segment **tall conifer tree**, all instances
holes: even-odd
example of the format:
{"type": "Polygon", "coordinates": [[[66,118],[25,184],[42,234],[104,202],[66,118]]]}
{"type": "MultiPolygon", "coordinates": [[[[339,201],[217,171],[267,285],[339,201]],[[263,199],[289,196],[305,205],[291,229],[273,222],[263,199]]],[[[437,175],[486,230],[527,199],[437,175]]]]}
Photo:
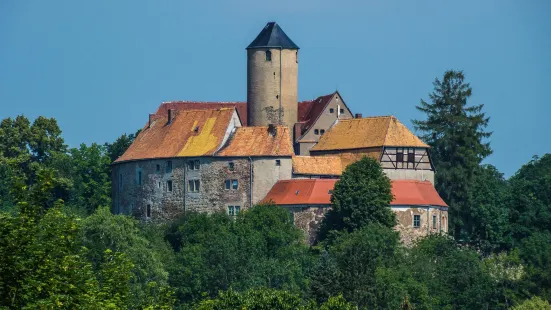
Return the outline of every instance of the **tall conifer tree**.
{"type": "Polygon", "coordinates": [[[436,170],[436,188],[441,196],[450,206],[450,230],[456,238],[463,238],[462,228],[471,217],[467,214],[469,210],[466,206],[469,194],[469,190],[475,176],[475,172],[484,158],[490,155],[492,151],[486,139],[490,137],[491,132],[485,131],[489,121],[482,109],[484,105],[468,105],[467,101],[473,93],[470,84],[465,82],[464,72],[451,70],[445,72],[442,80],[436,79],[433,84],[434,88],[433,92],[429,95],[430,103],[422,100],[417,109],[427,115],[425,120],[413,120],[414,127],[422,132],[421,138],[432,147],[431,154],[436,170]]]}

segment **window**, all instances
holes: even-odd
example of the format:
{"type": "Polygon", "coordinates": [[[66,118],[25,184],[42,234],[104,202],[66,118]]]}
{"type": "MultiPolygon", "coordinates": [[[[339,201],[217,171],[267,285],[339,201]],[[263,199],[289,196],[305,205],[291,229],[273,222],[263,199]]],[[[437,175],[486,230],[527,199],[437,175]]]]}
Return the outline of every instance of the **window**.
{"type": "Polygon", "coordinates": [[[151,217],[151,205],[148,204],[146,208],[146,217],[149,218],[151,217]]]}
{"type": "Polygon", "coordinates": [[[415,156],[413,152],[409,152],[408,155],[408,162],[410,163],[414,163],[415,161],[415,156]]]}
{"type": "Polygon", "coordinates": [[[315,129],[314,132],[315,135],[319,135],[319,130],[317,129],[315,129]]]}
{"type": "Polygon", "coordinates": [[[140,185],[142,184],[142,171],[138,171],[137,174],[137,184],[140,185]]]}
{"type": "Polygon", "coordinates": [[[240,206],[228,206],[228,214],[231,216],[236,216],[238,215],[240,210],[240,206]]]}
{"type": "Polygon", "coordinates": [[[325,130],[323,129],[320,130],[320,135],[323,135],[325,132],[325,130]]]}
{"type": "Polygon", "coordinates": [[[188,191],[191,192],[199,192],[200,185],[200,181],[198,180],[189,180],[188,183],[188,191]]]}
{"type": "Polygon", "coordinates": [[[420,226],[420,217],[422,216],[418,215],[414,215],[413,218],[413,227],[415,228],[419,228],[420,226]]]}
{"type": "Polygon", "coordinates": [[[296,63],[298,63],[298,52],[296,52],[296,63]]]}
{"type": "Polygon", "coordinates": [[[158,182],[158,188],[161,188],[161,182],[158,182]]]}
{"type": "Polygon", "coordinates": [[[343,114],[344,113],[344,109],[340,109],[340,114],[343,114]]]}
{"type": "Polygon", "coordinates": [[[232,162],[231,161],[228,165],[228,167],[230,171],[234,171],[234,163],[232,162]]]}
{"type": "Polygon", "coordinates": [[[229,180],[229,179],[225,181],[225,189],[228,190],[237,190],[238,188],[238,181],[237,179],[233,179],[229,180]]]}
{"type": "Polygon", "coordinates": [[[399,151],[398,151],[396,155],[396,162],[403,162],[403,152],[399,151]]]}
{"type": "Polygon", "coordinates": [[[432,226],[435,230],[436,226],[436,223],[437,219],[436,215],[433,215],[432,220],[432,226]]]}
{"type": "Polygon", "coordinates": [[[271,50],[270,52],[269,50],[265,52],[266,61],[271,61],[272,59],[272,55],[271,50]]]}
{"type": "Polygon", "coordinates": [[[277,166],[281,166],[281,160],[277,159],[276,161],[275,159],[275,165],[277,166]]]}
{"type": "Polygon", "coordinates": [[[156,172],[160,172],[160,166],[158,163],[156,166],[156,172]]]}
{"type": "Polygon", "coordinates": [[[167,190],[168,192],[172,192],[172,180],[168,180],[167,183],[167,190]]]}
{"type": "Polygon", "coordinates": [[[191,160],[189,161],[188,162],[188,170],[199,170],[200,168],[200,161],[198,160],[191,160]]]}
{"type": "Polygon", "coordinates": [[[330,108],[329,111],[330,113],[334,113],[334,109],[332,108],[330,108]]]}
{"type": "Polygon", "coordinates": [[[167,173],[171,173],[172,171],[172,161],[167,161],[166,171],[167,173]]]}

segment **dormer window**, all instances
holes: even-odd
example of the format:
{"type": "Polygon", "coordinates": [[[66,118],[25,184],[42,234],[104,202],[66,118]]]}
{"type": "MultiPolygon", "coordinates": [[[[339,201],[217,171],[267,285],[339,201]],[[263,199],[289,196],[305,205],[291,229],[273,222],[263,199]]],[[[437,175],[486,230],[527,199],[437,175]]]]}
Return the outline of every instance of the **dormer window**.
{"type": "Polygon", "coordinates": [[[266,61],[271,61],[272,59],[272,55],[271,51],[267,50],[265,53],[266,61]]]}

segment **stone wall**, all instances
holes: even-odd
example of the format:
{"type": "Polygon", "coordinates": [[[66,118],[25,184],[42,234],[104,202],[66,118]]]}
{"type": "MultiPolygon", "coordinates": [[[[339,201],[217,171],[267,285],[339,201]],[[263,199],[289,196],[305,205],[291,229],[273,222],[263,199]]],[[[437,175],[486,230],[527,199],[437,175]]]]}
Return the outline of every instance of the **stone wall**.
{"type": "MultiPolygon", "coordinates": [[[[400,234],[402,243],[407,246],[412,246],[416,239],[432,233],[446,233],[448,230],[448,214],[447,209],[435,207],[411,208],[407,207],[392,207],[392,210],[396,215],[398,223],[395,228],[400,234]],[[419,214],[420,218],[419,227],[414,227],[414,216],[419,214]],[[433,215],[435,218],[435,225],[433,225],[433,215]]],[[[295,225],[304,232],[307,243],[311,245],[315,243],[320,225],[325,215],[329,210],[330,206],[290,206],[286,208],[291,212],[295,225]]]]}
{"type": "Polygon", "coordinates": [[[250,164],[247,158],[233,159],[206,157],[199,158],[180,158],[144,160],[120,163],[113,166],[112,178],[113,182],[113,212],[118,213],[131,214],[139,218],[146,219],[147,206],[150,205],[151,215],[149,219],[153,220],[166,221],[174,219],[186,211],[214,212],[227,210],[227,205],[237,205],[244,209],[250,207],[250,164]],[[230,180],[234,179],[238,180],[238,190],[225,190],[225,179],[230,180]],[[198,170],[190,170],[187,166],[188,161],[200,160],[200,166],[198,170]],[[199,180],[199,192],[190,192],[189,181],[199,180]],[[168,162],[172,162],[172,172],[167,172],[168,162]],[[142,182],[138,185],[138,177],[140,171],[142,182]],[[233,163],[233,172],[229,167],[229,162],[233,163]],[[172,182],[172,191],[169,190],[169,182],[172,182]]]}

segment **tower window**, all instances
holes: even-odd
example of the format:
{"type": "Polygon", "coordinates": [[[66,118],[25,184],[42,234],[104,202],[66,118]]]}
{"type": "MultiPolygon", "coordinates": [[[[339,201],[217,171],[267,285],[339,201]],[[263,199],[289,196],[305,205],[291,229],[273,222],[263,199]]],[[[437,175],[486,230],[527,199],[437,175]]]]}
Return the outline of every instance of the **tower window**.
{"type": "Polygon", "coordinates": [[[334,113],[334,109],[332,108],[330,108],[329,111],[330,113],[334,113]]]}
{"type": "Polygon", "coordinates": [[[298,52],[296,52],[296,63],[298,63],[298,52]]]}
{"type": "Polygon", "coordinates": [[[319,130],[317,129],[315,129],[314,132],[315,135],[319,135],[319,130]]]}
{"type": "Polygon", "coordinates": [[[148,204],[146,210],[146,217],[149,218],[151,217],[151,205],[148,204]]]}
{"type": "Polygon", "coordinates": [[[271,61],[272,59],[272,55],[271,50],[270,52],[269,50],[265,52],[266,61],[271,61]]]}

